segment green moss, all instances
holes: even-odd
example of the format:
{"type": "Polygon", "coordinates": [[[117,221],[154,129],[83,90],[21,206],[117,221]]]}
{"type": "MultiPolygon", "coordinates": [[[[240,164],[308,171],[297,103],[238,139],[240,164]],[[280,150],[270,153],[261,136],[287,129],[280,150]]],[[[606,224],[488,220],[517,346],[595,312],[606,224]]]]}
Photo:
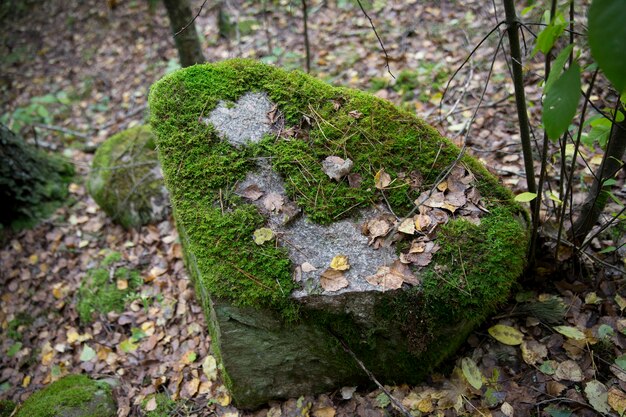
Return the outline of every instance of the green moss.
{"type": "Polygon", "coordinates": [[[17,411],[16,417],[55,417],[70,410],[76,410],[72,415],[79,417],[110,417],[114,414],[111,411],[109,400],[109,407],[102,406],[95,408],[88,407],[87,404],[96,396],[110,396],[111,392],[110,388],[107,384],[94,381],[84,375],[70,375],[62,378],[30,396],[17,411]],[[82,407],[86,412],[80,413],[82,407]]]}
{"type": "Polygon", "coordinates": [[[127,300],[142,283],[142,280],[138,272],[124,267],[117,267],[109,266],[108,262],[118,257],[109,255],[104,259],[99,268],[90,269],[85,277],[82,281],[78,293],[77,306],[76,308],[80,319],[83,324],[87,324],[92,322],[95,314],[105,314],[109,312],[119,312],[123,311],[127,300]],[[127,288],[121,290],[117,288],[117,280],[123,280],[127,282],[127,288]],[[108,269],[103,267],[108,265],[108,269]]]}
{"type": "MultiPolygon", "coordinates": [[[[257,246],[252,239],[254,229],[264,226],[264,219],[254,206],[245,203],[233,193],[234,188],[255,165],[255,157],[271,157],[272,167],[284,177],[287,195],[299,205],[312,221],[325,224],[350,216],[356,209],[382,201],[381,192],[374,187],[374,175],[383,168],[394,181],[384,195],[396,214],[403,216],[411,210],[418,195],[432,186],[438,176],[456,160],[459,149],[421,120],[385,101],[359,91],[333,87],[298,71],[288,72],[249,60],[232,60],[219,63],[193,66],[168,75],[153,86],[150,94],[151,124],[157,137],[159,154],[179,226],[189,235],[185,250],[194,253],[199,284],[217,297],[232,300],[236,305],[273,306],[292,318],[295,310],[288,297],[293,287],[290,262],[284,249],[269,245],[257,246]],[[239,149],[220,139],[212,127],[200,121],[221,101],[236,102],[245,92],[264,91],[284,115],[286,127],[293,127],[300,134],[292,139],[267,137],[259,143],[239,149]],[[353,159],[353,173],[361,176],[362,184],[352,189],[345,180],[337,183],[321,171],[321,160],[332,155],[353,159]],[[420,174],[424,181],[420,188],[413,187],[409,179],[412,174],[420,174]]],[[[424,282],[424,308],[436,316],[440,314],[434,306],[439,301],[451,302],[456,312],[468,307],[478,307],[480,316],[497,304],[521,271],[524,240],[523,228],[513,219],[523,210],[512,201],[512,195],[474,159],[464,155],[460,162],[474,174],[483,204],[492,211],[475,230],[461,221],[453,221],[441,231],[442,248],[435,259],[454,272],[449,284],[442,284],[440,270],[430,269],[424,282]],[[502,290],[488,287],[499,280],[506,282],[502,290]],[[458,275],[461,258],[467,278],[458,275]],[[511,260],[515,264],[497,263],[498,259],[511,260]],[[483,255],[472,244],[486,249],[483,255]],[[466,298],[460,288],[472,294],[466,298]],[[469,227],[474,237],[466,236],[469,227]]]]}
{"type": "Polygon", "coordinates": [[[18,341],[22,339],[21,333],[23,329],[22,328],[30,325],[34,320],[34,318],[28,314],[23,312],[21,312],[16,314],[15,318],[9,321],[6,331],[7,336],[13,340],[18,341]]]}
{"type": "Polygon", "coordinates": [[[167,394],[163,393],[159,393],[147,397],[142,403],[142,408],[144,409],[144,413],[146,417],[169,417],[173,415],[176,409],[176,402],[170,398],[167,394]],[[153,397],[156,401],[156,409],[150,411],[146,411],[146,405],[153,397]]]}
{"type": "Polygon", "coordinates": [[[16,405],[13,401],[9,400],[3,400],[0,400],[0,417],[10,417],[12,413],[16,406],[16,405]]]}
{"type": "Polygon", "coordinates": [[[149,126],[137,126],[119,133],[106,140],[97,150],[92,164],[92,168],[87,185],[90,194],[102,209],[116,222],[127,228],[143,225],[152,221],[153,211],[151,199],[161,196],[162,182],[159,176],[155,175],[155,169],[158,165],[153,133],[149,126]]]}

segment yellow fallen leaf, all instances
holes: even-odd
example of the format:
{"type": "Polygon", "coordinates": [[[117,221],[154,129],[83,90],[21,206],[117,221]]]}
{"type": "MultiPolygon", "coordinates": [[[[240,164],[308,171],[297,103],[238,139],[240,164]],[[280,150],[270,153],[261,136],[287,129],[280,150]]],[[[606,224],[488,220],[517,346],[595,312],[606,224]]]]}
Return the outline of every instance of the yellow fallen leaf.
{"type": "Polygon", "coordinates": [[[469,357],[464,357],[461,362],[462,370],[464,376],[468,383],[474,388],[478,390],[482,387],[482,374],[475,362],[469,357]]]}
{"type": "Polygon", "coordinates": [[[121,291],[127,289],[128,287],[128,281],[124,279],[118,279],[116,283],[117,289],[121,291]]]}
{"type": "Polygon", "coordinates": [[[349,269],[350,267],[349,260],[348,262],[348,257],[344,255],[337,255],[331,260],[330,267],[331,268],[337,271],[344,271],[349,269]]]}
{"type": "Polygon", "coordinates": [[[217,391],[217,396],[216,400],[218,404],[224,407],[228,406],[231,402],[231,398],[230,394],[224,386],[220,386],[217,391]]]}
{"type": "Polygon", "coordinates": [[[28,260],[31,265],[35,265],[38,261],[38,255],[34,254],[29,256],[28,260]]]}
{"type": "Polygon", "coordinates": [[[261,245],[268,241],[272,240],[275,236],[274,232],[270,229],[265,227],[258,229],[254,231],[253,236],[254,241],[257,245],[261,245]]]}
{"type": "Polygon", "coordinates": [[[53,291],[52,289],[53,296],[57,299],[63,299],[67,292],[67,288],[66,287],[65,288],[63,283],[57,283],[53,285],[53,291]]]}
{"type": "Polygon", "coordinates": [[[22,387],[25,388],[27,388],[30,384],[31,380],[31,376],[30,375],[26,375],[23,379],[22,383],[22,387]]]}
{"type": "Polygon", "coordinates": [[[216,360],[212,355],[208,355],[204,360],[202,364],[202,368],[204,373],[210,381],[215,381],[217,378],[217,365],[216,360]]]}
{"type": "Polygon", "coordinates": [[[512,327],[505,325],[498,324],[488,329],[489,334],[494,338],[500,342],[507,345],[512,345],[512,346],[521,344],[523,339],[523,334],[518,330],[512,327]]]}
{"type": "Polygon", "coordinates": [[[422,398],[417,404],[417,408],[420,412],[425,413],[430,413],[434,411],[434,406],[432,402],[432,400],[429,395],[428,397],[422,398]]]}
{"type": "Polygon", "coordinates": [[[611,387],[608,392],[608,403],[614,411],[615,410],[622,417],[626,412],[626,393],[619,389],[615,387],[611,387]]]}
{"type": "Polygon", "coordinates": [[[618,305],[619,306],[621,311],[623,311],[626,307],[626,299],[621,296],[618,294],[616,294],[615,297],[615,301],[618,305]]]}
{"type": "Polygon", "coordinates": [[[334,417],[336,413],[336,411],[333,407],[329,407],[328,406],[324,407],[318,408],[313,411],[313,417],[334,417]]]}
{"type": "Polygon", "coordinates": [[[579,340],[583,340],[585,339],[585,335],[583,332],[576,328],[571,326],[555,326],[553,329],[570,339],[579,340]]]}
{"type": "Polygon", "coordinates": [[[83,334],[79,334],[75,328],[71,327],[66,332],[67,341],[70,345],[71,344],[78,342],[79,343],[92,339],[92,335],[88,333],[83,334]]]}

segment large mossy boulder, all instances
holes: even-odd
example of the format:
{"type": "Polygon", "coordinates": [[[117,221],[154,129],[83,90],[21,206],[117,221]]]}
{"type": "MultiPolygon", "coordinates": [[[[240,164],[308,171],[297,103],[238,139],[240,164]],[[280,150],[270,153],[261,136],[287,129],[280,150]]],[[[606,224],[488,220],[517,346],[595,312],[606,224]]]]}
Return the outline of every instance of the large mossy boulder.
{"type": "Polygon", "coordinates": [[[14,417],[115,417],[117,413],[117,406],[112,394],[111,386],[105,382],[95,381],[84,375],[68,375],[52,383],[43,389],[31,395],[18,409],[14,417]]]}
{"type": "Polygon", "coordinates": [[[136,126],[112,136],[105,141],[97,150],[94,157],[87,185],[89,193],[102,209],[116,222],[126,228],[130,228],[160,221],[167,217],[169,206],[169,198],[164,185],[155,147],[154,136],[149,126],[136,126]]]}
{"type": "Polygon", "coordinates": [[[297,397],[346,385],[367,385],[372,382],[346,349],[350,350],[382,383],[417,383],[463,343],[468,334],[503,302],[523,268],[527,237],[526,213],[512,200],[512,196],[480,163],[466,155],[459,158],[459,149],[421,120],[383,100],[356,90],[333,87],[301,72],[288,72],[247,59],[193,66],[168,75],[153,86],[150,95],[151,120],[189,271],[206,314],[214,350],[223,367],[225,380],[238,406],[254,407],[275,398],[297,397]]]}

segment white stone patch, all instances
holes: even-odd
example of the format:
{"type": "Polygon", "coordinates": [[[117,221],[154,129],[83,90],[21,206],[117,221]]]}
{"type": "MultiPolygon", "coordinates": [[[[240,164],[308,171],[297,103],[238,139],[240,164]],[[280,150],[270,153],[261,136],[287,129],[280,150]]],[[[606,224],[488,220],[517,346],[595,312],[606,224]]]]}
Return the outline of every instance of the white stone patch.
{"type": "Polygon", "coordinates": [[[204,123],[213,125],[217,132],[235,146],[243,146],[249,143],[255,143],[260,141],[264,135],[272,131],[272,126],[268,115],[272,110],[274,106],[265,93],[245,93],[234,105],[221,100],[215,109],[210,113],[209,117],[202,119],[204,123]]]}

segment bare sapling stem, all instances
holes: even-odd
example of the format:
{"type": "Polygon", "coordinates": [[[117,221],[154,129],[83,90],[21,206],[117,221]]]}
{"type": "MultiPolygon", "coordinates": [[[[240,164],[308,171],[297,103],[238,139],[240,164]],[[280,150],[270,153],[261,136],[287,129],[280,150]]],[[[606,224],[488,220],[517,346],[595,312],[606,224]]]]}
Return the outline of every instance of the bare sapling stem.
{"type": "MultiPolygon", "coordinates": [[[[505,10],[510,51],[512,64],[513,80],[520,132],[528,191],[536,194],[537,190],[535,179],[530,131],[526,103],[523,80],[522,65],[522,60],[518,29],[519,23],[516,14],[513,0],[503,0],[505,10]]],[[[534,213],[536,202],[531,200],[531,212],[534,213]]]]}
{"type": "Polygon", "coordinates": [[[303,25],[304,27],[303,32],[305,48],[306,62],[306,72],[310,74],[310,48],[308,32],[308,9],[306,0],[301,0],[303,17],[303,25]]]}
{"type": "Polygon", "coordinates": [[[621,103],[619,98],[617,98],[617,103],[613,117],[611,130],[601,164],[597,171],[589,194],[581,209],[579,217],[574,224],[571,231],[572,241],[576,244],[581,243],[597,222],[608,201],[610,186],[605,185],[605,181],[614,177],[617,172],[624,167],[624,163],[623,159],[626,149],[626,111],[621,103]],[[622,119],[620,122],[617,121],[620,112],[622,119]]]}

